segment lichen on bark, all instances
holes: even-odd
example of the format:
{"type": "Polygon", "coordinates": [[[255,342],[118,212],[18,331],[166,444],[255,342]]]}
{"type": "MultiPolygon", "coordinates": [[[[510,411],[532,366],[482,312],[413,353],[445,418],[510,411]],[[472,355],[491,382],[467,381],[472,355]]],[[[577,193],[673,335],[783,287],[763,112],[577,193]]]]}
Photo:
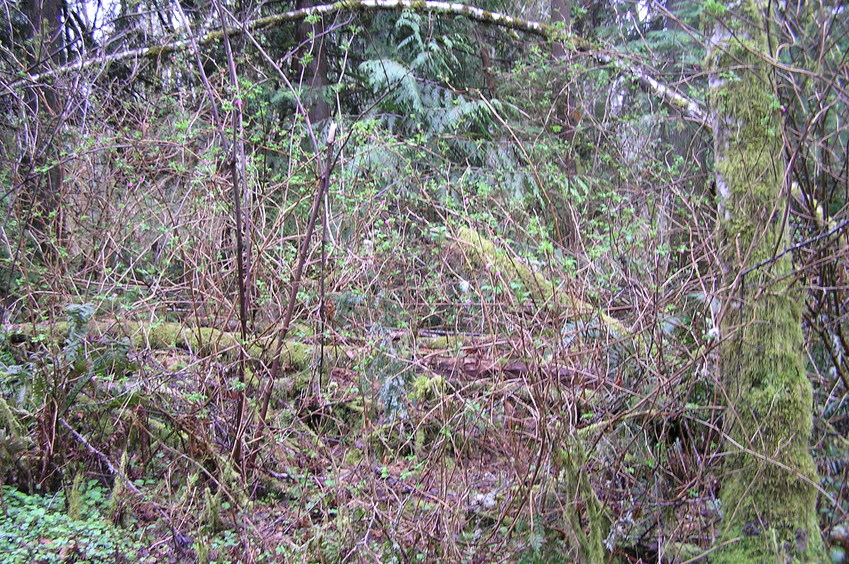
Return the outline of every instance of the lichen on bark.
{"type": "Polygon", "coordinates": [[[803,296],[792,280],[792,257],[788,254],[769,261],[786,246],[783,198],[784,162],[779,113],[771,73],[764,55],[769,52],[765,30],[768,23],[766,0],[742,0],[737,16],[716,23],[709,55],[712,118],[715,141],[715,169],[718,198],[726,308],[722,323],[721,371],[727,402],[724,425],[727,435],[722,494],[724,520],[721,546],[714,554],[711,562],[820,562],[825,556],[816,515],[816,470],[809,450],[812,425],[812,389],[805,372],[802,354],[801,307],[803,296]]]}

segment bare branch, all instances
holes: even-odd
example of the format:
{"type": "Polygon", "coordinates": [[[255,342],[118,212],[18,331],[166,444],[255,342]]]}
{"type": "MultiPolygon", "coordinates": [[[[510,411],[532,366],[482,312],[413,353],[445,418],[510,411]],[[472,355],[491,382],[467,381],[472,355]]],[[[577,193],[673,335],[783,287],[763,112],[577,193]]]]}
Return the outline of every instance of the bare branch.
{"type": "MultiPolygon", "coordinates": [[[[481,23],[494,25],[539,36],[548,40],[562,42],[567,49],[588,54],[600,62],[614,67],[620,72],[635,79],[640,85],[689,118],[710,129],[706,113],[697,102],[653,78],[643,69],[608,52],[599,50],[597,46],[571,33],[546,24],[522,19],[464,4],[436,1],[394,0],[343,0],[343,1],[290,11],[245,22],[231,33],[246,33],[309,17],[331,15],[342,11],[393,10],[401,9],[450,15],[462,16],[481,23]]],[[[125,60],[139,58],[157,59],[165,55],[193,47],[191,39],[183,39],[157,46],[134,49],[83,60],[20,79],[10,84],[7,88],[19,88],[29,83],[44,81],[57,75],[125,60]]],[[[222,30],[215,30],[197,38],[197,45],[205,45],[223,39],[222,30]]]]}

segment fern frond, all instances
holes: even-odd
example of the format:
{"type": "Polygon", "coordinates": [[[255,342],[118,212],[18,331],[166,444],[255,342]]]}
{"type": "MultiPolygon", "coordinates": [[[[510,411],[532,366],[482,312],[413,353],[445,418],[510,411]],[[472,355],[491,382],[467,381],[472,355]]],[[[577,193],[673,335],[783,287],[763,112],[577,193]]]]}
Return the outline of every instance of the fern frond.
{"type": "Polygon", "coordinates": [[[452,105],[433,108],[429,113],[430,121],[430,133],[439,134],[453,131],[463,125],[487,126],[491,117],[491,112],[488,105],[483,101],[467,99],[460,97],[455,99],[452,105]]]}
{"type": "Polygon", "coordinates": [[[390,59],[380,59],[362,62],[359,70],[365,74],[369,85],[375,94],[388,94],[388,98],[401,108],[410,107],[414,113],[423,113],[424,106],[416,79],[411,73],[410,69],[401,63],[390,59]]]}
{"type": "Polygon", "coordinates": [[[404,11],[396,22],[395,27],[396,32],[402,33],[407,32],[408,34],[398,43],[397,47],[400,52],[408,49],[412,52],[419,52],[423,50],[424,43],[420,33],[420,26],[421,16],[415,12],[404,11]]]}

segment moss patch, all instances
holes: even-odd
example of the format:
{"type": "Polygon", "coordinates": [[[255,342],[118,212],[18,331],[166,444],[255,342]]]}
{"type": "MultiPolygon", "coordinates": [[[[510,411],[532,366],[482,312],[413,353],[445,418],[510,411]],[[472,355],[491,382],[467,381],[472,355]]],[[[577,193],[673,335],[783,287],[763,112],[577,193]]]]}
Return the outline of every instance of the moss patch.
{"type": "Polygon", "coordinates": [[[802,355],[801,293],[791,282],[792,263],[789,254],[770,262],[788,239],[782,213],[784,159],[778,111],[770,70],[759,53],[769,52],[763,23],[767,5],[761,0],[745,0],[740,8],[745,15],[729,22],[734,34],[718,26],[709,63],[712,67],[711,102],[716,113],[715,138],[716,167],[726,288],[732,288],[722,328],[721,368],[728,400],[725,422],[727,455],[722,490],[724,518],[723,543],[711,562],[818,562],[826,560],[816,516],[817,479],[809,445],[812,426],[812,389],[805,372],[802,355]]]}

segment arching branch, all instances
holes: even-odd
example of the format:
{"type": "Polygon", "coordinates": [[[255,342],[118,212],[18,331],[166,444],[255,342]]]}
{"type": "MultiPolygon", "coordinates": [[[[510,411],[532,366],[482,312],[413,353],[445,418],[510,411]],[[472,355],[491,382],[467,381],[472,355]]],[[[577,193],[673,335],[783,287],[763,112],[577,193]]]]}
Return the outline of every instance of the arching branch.
{"type": "MultiPolygon", "coordinates": [[[[608,52],[601,50],[595,45],[573,34],[546,24],[522,19],[464,4],[438,1],[406,0],[344,0],[290,11],[245,22],[235,22],[231,33],[248,33],[309,17],[330,15],[340,12],[379,10],[408,10],[466,17],[472,21],[494,25],[560,42],[575,51],[587,53],[601,63],[613,66],[620,72],[634,79],[644,88],[692,120],[710,129],[710,125],[705,112],[698,103],[672,88],[656,80],[646,71],[633,63],[608,52]]],[[[184,39],[157,46],[133,49],[82,60],[21,79],[9,84],[7,88],[19,88],[31,83],[41,82],[57,75],[125,60],[141,58],[157,59],[165,55],[190,48],[193,44],[190,40],[184,39]]],[[[197,44],[205,45],[222,39],[222,31],[215,30],[197,38],[197,44]]]]}

